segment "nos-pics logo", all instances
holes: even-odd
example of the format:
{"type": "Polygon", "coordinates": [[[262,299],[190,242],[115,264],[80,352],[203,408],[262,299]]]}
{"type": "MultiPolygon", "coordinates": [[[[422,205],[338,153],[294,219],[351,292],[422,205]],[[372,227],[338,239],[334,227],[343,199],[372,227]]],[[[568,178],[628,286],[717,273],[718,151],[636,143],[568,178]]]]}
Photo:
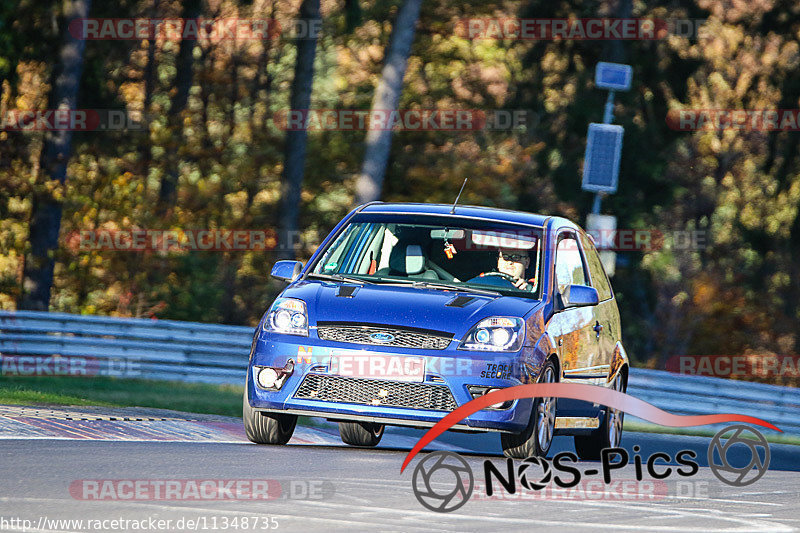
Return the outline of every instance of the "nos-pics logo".
{"type": "Polygon", "coordinates": [[[713,437],[708,449],[708,463],[714,475],[721,481],[727,484],[740,487],[750,485],[762,477],[767,471],[770,460],[770,451],[768,443],[762,434],[749,426],[741,424],[728,427],[720,431],[713,437]],[[748,464],[738,467],[734,466],[729,462],[728,451],[735,446],[740,447],[744,446],[749,449],[751,458],[748,464]],[[723,441],[724,436],[730,432],[734,433],[723,441]]]}
{"type": "Polygon", "coordinates": [[[434,452],[424,457],[416,466],[412,480],[414,494],[420,503],[429,510],[440,512],[451,512],[466,504],[472,494],[474,486],[474,478],[472,470],[466,461],[459,455],[453,452],[434,452]]]}
{"type": "MultiPolygon", "coordinates": [[[[750,485],[762,477],[767,470],[770,462],[769,444],[760,432],[746,425],[735,425],[724,428],[713,437],[708,449],[708,464],[713,474],[723,483],[739,487],[750,485]],[[734,447],[746,453],[743,448],[747,448],[751,454],[748,464],[734,467],[729,460],[728,452],[734,447]]],[[[437,512],[452,512],[465,505],[472,495],[475,483],[472,469],[460,455],[452,452],[433,452],[424,457],[417,465],[413,473],[412,486],[416,498],[425,508],[437,512]]],[[[515,477],[519,480],[521,486],[530,491],[542,490],[554,480],[560,487],[570,487],[579,483],[582,475],[602,474],[597,470],[588,469],[583,472],[565,463],[564,458],[574,463],[578,457],[570,452],[562,452],[554,457],[552,463],[544,458],[530,457],[522,461],[515,476],[510,464],[505,479],[489,460],[483,461],[488,495],[493,481],[488,473],[493,472],[506,490],[512,493],[516,490],[515,477]],[[565,482],[557,473],[566,473],[572,478],[565,482]]],[[[602,473],[605,483],[611,483],[611,471],[622,468],[628,464],[628,454],[622,447],[603,450],[602,473]]],[[[646,460],[647,471],[654,479],[662,479],[672,474],[673,468],[656,462],[660,460],[669,462],[671,457],[658,451],[646,460]]],[[[691,476],[697,473],[700,465],[686,457],[696,458],[694,451],[684,450],[676,454],[678,463],[688,469],[675,469],[678,475],[691,476]]],[[[643,467],[641,459],[636,455],[636,478],[641,480],[643,467]]]]}

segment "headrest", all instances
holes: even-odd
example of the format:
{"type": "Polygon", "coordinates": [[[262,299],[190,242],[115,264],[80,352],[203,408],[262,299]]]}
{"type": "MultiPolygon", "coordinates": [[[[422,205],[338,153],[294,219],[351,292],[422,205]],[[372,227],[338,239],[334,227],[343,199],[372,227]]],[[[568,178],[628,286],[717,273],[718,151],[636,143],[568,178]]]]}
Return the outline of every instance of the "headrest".
{"type": "Polygon", "coordinates": [[[398,245],[393,248],[390,254],[389,265],[391,270],[403,273],[407,275],[414,275],[418,274],[424,270],[424,266],[425,260],[422,251],[421,246],[413,244],[408,245],[398,245]]]}

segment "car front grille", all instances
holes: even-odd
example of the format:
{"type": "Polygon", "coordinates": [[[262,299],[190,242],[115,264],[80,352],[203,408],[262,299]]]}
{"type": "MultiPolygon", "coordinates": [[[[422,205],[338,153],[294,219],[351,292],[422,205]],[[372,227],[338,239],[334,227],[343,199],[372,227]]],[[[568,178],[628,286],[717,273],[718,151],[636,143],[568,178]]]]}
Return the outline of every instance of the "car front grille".
{"type": "Polygon", "coordinates": [[[453,338],[452,334],[441,332],[432,332],[410,329],[352,324],[331,324],[319,323],[317,329],[317,333],[320,339],[339,342],[397,347],[438,350],[446,349],[453,338]],[[390,340],[379,341],[373,338],[382,336],[390,340]]]}
{"type": "Polygon", "coordinates": [[[315,374],[308,374],[294,395],[294,398],[358,404],[417,409],[453,411],[457,406],[448,386],[419,383],[412,383],[315,374]]]}

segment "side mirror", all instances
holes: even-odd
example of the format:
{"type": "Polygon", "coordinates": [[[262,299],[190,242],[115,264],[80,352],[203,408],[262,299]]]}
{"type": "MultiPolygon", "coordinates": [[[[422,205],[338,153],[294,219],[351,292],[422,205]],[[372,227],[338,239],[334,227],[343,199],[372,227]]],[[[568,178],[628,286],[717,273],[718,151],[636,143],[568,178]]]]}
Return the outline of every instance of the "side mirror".
{"type": "Polygon", "coordinates": [[[577,307],[597,305],[599,302],[599,295],[596,289],[592,287],[581,285],[569,285],[562,296],[564,307],[577,307]]]}
{"type": "Polygon", "coordinates": [[[300,274],[302,270],[302,262],[291,260],[282,260],[276,262],[273,267],[271,273],[272,277],[283,281],[290,282],[295,280],[300,274]]]}

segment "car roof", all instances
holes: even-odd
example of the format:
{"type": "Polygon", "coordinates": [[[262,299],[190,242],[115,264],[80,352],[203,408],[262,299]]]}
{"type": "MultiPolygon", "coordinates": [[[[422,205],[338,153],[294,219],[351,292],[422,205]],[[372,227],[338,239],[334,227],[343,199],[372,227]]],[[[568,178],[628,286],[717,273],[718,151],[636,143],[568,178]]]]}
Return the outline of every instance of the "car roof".
{"type": "Polygon", "coordinates": [[[362,206],[358,211],[362,213],[381,214],[417,214],[455,216],[504,222],[508,222],[543,227],[549,216],[518,211],[469,205],[456,205],[455,213],[451,214],[452,204],[412,203],[392,203],[374,202],[362,206]]]}

